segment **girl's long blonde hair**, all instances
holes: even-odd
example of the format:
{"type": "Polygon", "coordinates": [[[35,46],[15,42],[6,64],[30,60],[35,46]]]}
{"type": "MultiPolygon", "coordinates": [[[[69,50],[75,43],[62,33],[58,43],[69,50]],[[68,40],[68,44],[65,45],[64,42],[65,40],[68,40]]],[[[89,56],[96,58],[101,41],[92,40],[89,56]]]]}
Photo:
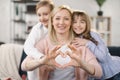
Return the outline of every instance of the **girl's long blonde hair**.
{"type": "Polygon", "coordinates": [[[50,10],[51,12],[54,8],[54,3],[52,1],[46,0],[43,0],[39,1],[36,5],[36,14],[37,12],[40,7],[47,6],[51,9],[50,10]]]}

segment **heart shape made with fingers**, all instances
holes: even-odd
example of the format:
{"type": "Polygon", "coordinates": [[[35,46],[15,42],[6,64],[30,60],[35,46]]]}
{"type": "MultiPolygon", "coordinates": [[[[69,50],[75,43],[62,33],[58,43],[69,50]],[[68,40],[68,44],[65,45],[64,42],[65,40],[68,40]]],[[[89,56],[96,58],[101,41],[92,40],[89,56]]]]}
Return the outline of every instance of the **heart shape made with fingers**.
{"type": "MultiPolygon", "coordinates": [[[[67,54],[64,58],[62,55],[58,55],[55,59],[56,62],[61,65],[64,65],[70,62],[71,60],[71,59],[67,54]]],[[[65,54],[66,51],[69,51],[71,53],[72,52],[70,48],[69,49],[68,45],[63,45],[59,50],[63,53],[65,54]]]]}

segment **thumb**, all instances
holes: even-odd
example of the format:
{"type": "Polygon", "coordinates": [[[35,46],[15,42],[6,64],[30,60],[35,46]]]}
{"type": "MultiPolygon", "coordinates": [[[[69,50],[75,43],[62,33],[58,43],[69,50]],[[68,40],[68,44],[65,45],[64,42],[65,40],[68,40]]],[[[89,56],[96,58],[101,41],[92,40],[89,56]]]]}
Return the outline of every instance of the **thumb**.
{"type": "Polygon", "coordinates": [[[67,51],[64,53],[72,58],[72,53],[68,51],[67,51]]]}

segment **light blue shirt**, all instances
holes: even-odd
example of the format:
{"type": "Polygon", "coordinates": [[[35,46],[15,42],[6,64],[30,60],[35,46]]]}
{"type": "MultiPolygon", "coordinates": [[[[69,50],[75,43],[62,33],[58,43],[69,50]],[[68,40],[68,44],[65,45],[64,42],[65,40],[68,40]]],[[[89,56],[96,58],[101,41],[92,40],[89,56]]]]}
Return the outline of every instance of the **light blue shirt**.
{"type": "Polygon", "coordinates": [[[103,80],[109,78],[120,72],[120,57],[115,56],[111,56],[107,47],[102,39],[99,34],[95,32],[91,32],[91,36],[97,41],[98,41],[98,45],[96,45],[91,41],[89,41],[86,45],[93,53],[96,57],[98,61],[102,67],[103,71],[103,77],[100,79],[103,80]]]}

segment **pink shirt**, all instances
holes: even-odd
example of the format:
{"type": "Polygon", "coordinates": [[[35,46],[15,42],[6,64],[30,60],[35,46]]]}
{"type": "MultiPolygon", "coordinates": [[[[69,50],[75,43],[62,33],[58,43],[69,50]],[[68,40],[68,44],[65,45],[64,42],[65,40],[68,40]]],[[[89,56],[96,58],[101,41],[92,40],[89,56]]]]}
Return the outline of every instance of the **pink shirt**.
{"type": "MultiPolygon", "coordinates": [[[[102,71],[101,67],[98,63],[95,57],[91,52],[89,49],[84,46],[79,47],[78,49],[82,50],[83,56],[82,54],[82,58],[86,61],[84,62],[88,62],[89,64],[93,64],[95,67],[95,75],[93,75],[93,77],[100,78],[102,75],[102,71]]],[[[47,48],[49,48],[49,50],[56,46],[57,45],[52,44],[48,36],[47,37],[40,41],[36,44],[36,48],[42,53],[45,53],[46,55],[45,50],[47,48]]],[[[80,68],[79,67],[79,71],[78,69],[74,71],[79,75],[79,79],[77,80],[87,80],[89,75],[86,71],[80,68]]],[[[67,76],[65,77],[65,76],[62,78],[61,78],[63,74],[64,75],[68,74],[63,72],[61,76],[59,77],[62,79],[64,79],[65,78],[66,80],[66,77],[70,77],[71,76],[67,76]]],[[[53,79],[48,79],[51,80],[55,80],[55,78],[59,80],[59,78],[57,77],[53,77],[53,79]]],[[[75,75],[73,79],[73,75],[70,80],[72,80],[76,78],[76,77],[75,75]]],[[[58,73],[59,75],[59,70],[58,73]]],[[[78,76],[77,77],[78,79],[78,76]]]]}

